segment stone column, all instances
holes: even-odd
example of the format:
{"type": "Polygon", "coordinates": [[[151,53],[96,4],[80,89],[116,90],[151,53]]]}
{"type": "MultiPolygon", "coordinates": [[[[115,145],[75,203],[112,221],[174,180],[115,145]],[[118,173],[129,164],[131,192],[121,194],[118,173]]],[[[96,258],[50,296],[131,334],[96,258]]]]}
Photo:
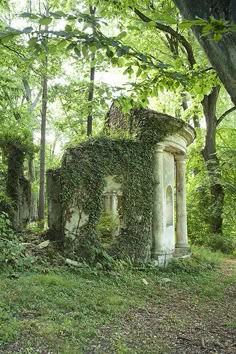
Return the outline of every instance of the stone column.
{"type": "Polygon", "coordinates": [[[112,198],[111,201],[111,207],[112,215],[114,218],[117,217],[118,213],[118,201],[117,194],[116,192],[112,192],[111,197],[112,198]]]}
{"type": "Polygon", "coordinates": [[[185,155],[176,155],[175,159],[176,161],[176,237],[175,256],[178,257],[185,256],[190,254],[190,248],[188,244],[187,227],[187,222],[186,199],[186,188],[185,169],[186,171],[185,155]]]}
{"type": "Polygon", "coordinates": [[[106,214],[112,213],[111,212],[111,195],[110,193],[106,193],[105,195],[104,193],[104,210],[106,214]]]}
{"type": "Polygon", "coordinates": [[[157,144],[154,151],[153,164],[154,186],[153,214],[152,235],[153,240],[152,249],[152,259],[157,260],[160,265],[165,262],[164,259],[165,255],[164,242],[164,201],[163,178],[163,154],[164,146],[160,144],[157,144]]]}

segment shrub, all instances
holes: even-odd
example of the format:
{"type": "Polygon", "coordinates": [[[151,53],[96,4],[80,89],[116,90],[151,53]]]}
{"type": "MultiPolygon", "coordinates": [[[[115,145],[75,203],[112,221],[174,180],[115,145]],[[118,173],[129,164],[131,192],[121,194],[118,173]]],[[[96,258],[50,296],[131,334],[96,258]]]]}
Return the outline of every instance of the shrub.
{"type": "Polygon", "coordinates": [[[230,254],[235,252],[236,250],[236,239],[233,234],[232,236],[231,236],[219,234],[210,234],[207,239],[207,244],[212,250],[217,251],[221,251],[221,252],[230,254]]]}
{"type": "Polygon", "coordinates": [[[181,273],[198,274],[202,272],[205,272],[213,270],[218,267],[221,263],[223,259],[223,254],[219,252],[213,252],[210,250],[203,247],[193,247],[193,253],[191,257],[179,259],[173,259],[171,263],[167,266],[166,270],[174,273],[181,273]]]}
{"type": "Polygon", "coordinates": [[[0,191],[0,213],[4,212],[5,213],[11,218],[12,218],[14,212],[13,208],[12,201],[4,192],[0,191]]]}
{"type": "Polygon", "coordinates": [[[18,270],[22,267],[29,266],[31,262],[31,258],[26,255],[24,247],[17,236],[14,230],[12,229],[10,219],[9,221],[8,215],[4,212],[0,212],[0,270],[18,270]]]}

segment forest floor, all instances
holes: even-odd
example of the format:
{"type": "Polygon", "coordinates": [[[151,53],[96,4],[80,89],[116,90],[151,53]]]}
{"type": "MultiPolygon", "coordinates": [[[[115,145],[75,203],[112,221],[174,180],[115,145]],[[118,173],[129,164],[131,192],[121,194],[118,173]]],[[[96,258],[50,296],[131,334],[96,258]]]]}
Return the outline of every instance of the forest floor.
{"type": "Polygon", "coordinates": [[[122,269],[104,272],[93,269],[70,269],[63,267],[50,269],[45,266],[33,271],[16,274],[0,275],[0,353],[42,354],[113,353],[179,354],[236,354],[236,259],[226,258],[207,251],[197,251],[191,260],[184,260],[164,271],[152,269],[122,269]]]}

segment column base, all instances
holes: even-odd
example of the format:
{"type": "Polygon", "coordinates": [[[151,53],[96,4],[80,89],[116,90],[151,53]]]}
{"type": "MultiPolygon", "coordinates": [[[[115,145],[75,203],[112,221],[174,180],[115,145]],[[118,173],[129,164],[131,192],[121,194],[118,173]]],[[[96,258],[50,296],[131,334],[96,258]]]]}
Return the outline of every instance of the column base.
{"type": "Polygon", "coordinates": [[[152,262],[153,262],[155,266],[162,267],[166,267],[169,263],[171,260],[173,256],[173,254],[172,253],[168,254],[163,254],[164,253],[160,254],[152,254],[152,262]]]}
{"type": "Polygon", "coordinates": [[[191,255],[191,248],[188,246],[178,247],[178,245],[175,249],[174,253],[174,257],[177,258],[181,258],[190,257],[191,255]]]}

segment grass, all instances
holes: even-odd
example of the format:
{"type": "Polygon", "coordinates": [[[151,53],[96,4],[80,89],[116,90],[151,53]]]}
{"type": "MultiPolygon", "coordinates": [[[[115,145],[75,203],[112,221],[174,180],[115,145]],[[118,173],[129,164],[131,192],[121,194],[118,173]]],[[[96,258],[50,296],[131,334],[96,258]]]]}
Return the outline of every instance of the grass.
{"type": "MultiPolygon", "coordinates": [[[[164,271],[151,268],[123,269],[106,274],[85,269],[79,271],[62,267],[52,269],[45,274],[43,268],[37,272],[23,273],[17,278],[9,279],[3,273],[0,278],[0,353],[12,352],[17,353],[39,353],[46,351],[65,354],[84,353],[91,340],[98,338],[102,327],[111,326],[113,322],[118,325],[127,314],[138,309],[145,309],[147,305],[166,303],[170,293],[179,292],[189,294],[198,302],[213,301],[224,301],[225,287],[236,281],[235,275],[222,278],[217,268],[224,259],[222,255],[203,250],[195,249],[194,256],[181,262],[176,263],[164,271]]],[[[135,353],[119,338],[116,342],[116,353],[135,353]]]]}

